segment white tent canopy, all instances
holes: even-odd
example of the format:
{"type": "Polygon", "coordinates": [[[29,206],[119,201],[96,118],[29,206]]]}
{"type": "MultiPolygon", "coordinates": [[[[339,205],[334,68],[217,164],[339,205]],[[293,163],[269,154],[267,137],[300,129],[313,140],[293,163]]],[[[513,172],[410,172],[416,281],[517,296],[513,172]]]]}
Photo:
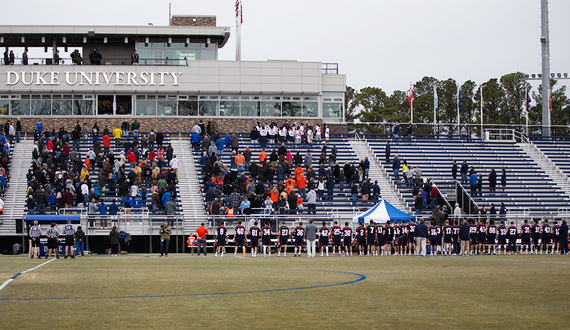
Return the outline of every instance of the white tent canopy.
{"type": "Polygon", "coordinates": [[[353,217],[352,223],[357,223],[361,221],[364,223],[369,223],[372,219],[375,223],[379,223],[381,224],[386,223],[389,219],[390,221],[399,220],[397,221],[403,220],[407,222],[412,218],[416,218],[415,217],[397,209],[385,200],[381,200],[380,202],[370,209],[361,214],[357,215],[353,217]]]}

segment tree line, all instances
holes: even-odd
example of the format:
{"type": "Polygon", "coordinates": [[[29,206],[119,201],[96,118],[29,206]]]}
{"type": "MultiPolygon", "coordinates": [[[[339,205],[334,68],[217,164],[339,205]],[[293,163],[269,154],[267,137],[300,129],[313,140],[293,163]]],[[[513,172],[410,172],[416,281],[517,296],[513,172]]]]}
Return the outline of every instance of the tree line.
{"type": "MultiPolygon", "coordinates": [[[[481,137],[481,89],[483,96],[483,118],[484,128],[510,128],[529,135],[541,135],[542,113],[542,85],[535,91],[525,79],[525,73],[517,72],[503,75],[500,79],[493,78],[479,85],[470,79],[460,86],[454,79],[440,80],[433,77],[424,77],[412,85],[413,97],[413,110],[414,134],[459,134],[469,137],[481,137]],[[526,101],[526,91],[534,101],[528,112],[528,132],[526,126],[527,119],[526,101]],[[434,126],[434,87],[437,91],[436,121],[434,126]],[[458,126],[458,93],[461,89],[461,106],[458,126]]],[[[346,120],[349,124],[349,129],[355,132],[385,134],[389,134],[394,121],[407,124],[410,120],[409,91],[396,90],[390,96],[379,87],[366,87],[359,90],[347,86],[345,102],[346,120]]],[[[552,136],[570,136],[570,101],[566,95],[567,86],[560,84],[556,79],[551,79],[551,99],[552,109],[551,114],[552,136]]]]}

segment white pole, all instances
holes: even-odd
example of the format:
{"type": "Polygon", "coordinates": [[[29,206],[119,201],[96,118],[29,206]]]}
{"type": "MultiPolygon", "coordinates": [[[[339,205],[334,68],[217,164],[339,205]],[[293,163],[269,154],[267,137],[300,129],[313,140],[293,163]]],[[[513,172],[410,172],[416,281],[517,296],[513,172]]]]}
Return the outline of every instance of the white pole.
{"type": "Polygon", "coordinates": [[[237,0],[236,3],[236,9],[235,7],[236,13],[236,61],[241,61],[241,36],[242,14],[242,5],[241,0],[237,0]]]}
{"type": "Polygon", "coordinates": [[[481,102],[480,107],[481,105],[480,114],[481,120],[480,118],[481,126],[481,137],[483,140],[483,105],[484,101],[482,92],[482,88],[483,84],[481,84],[480,91],[480,96],[481,102]]]}
{"type": "Polygon", "coordinates": [[[527,106],[527,102],[528,88],[525,88],[524,101],[524,109],[526,117],[526,131],[527,137],[529,134],[529,112],[527,106]]]}
{"type": "Polygon", "coordinates": [[[437,103],[439,102],[436,102],[437,96],[437,88],[438,87],[434,86],[434,136],[436,133],[436,129],[437,123],[436,112],[438,104],[437,103]]]}
{"type": "Polygon", "coordinates": [[[456,97],[457,99],[457,127],[458,135],[460,135],[460,118],[459,101],[460,103],[459,95],[460,87],[458,86],[456,97]]]}

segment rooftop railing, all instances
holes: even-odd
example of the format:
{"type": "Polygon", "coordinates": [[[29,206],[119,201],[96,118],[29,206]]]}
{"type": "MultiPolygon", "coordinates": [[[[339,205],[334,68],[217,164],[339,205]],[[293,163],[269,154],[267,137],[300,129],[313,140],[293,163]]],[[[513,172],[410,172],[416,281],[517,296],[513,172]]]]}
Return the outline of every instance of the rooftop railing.
{"type": "Polygon", "coordinates": [[[140,58],[138,63],[132,63],[130,58],[122,57],[124,58],[104,58],[91,60],[88,58],[84,58],[80,60],[74,60],[71,58],[62,58],[58,61],[56,61],[52,58],[28,58],[27,64],[25,64],[22,58],[15,58],[13,62],[5,59],[1,59],[1,65],[8,65],[20,66],[24,65],[130,65],[153,66],[187,66],[189,61],[187,58],[179,59],[160,58],[146,59],[140,58]]]}

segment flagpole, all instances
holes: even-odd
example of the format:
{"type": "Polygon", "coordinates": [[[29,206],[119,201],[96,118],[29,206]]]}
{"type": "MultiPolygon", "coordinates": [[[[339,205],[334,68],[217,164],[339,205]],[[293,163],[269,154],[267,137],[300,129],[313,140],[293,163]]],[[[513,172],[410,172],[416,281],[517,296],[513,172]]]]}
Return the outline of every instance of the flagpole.
{"type": "Polygon", "coordinates": [[[482,84],[480,87],[480,96],[481,102],[480,106],[481,106],[480,113],[481,121],[480,119],[481,125],[481,139],[483,140],[483,106],[484,98],[483,100],[482,88],[482,84]]]}
{"type": "Polygon", "coordinates": [[[526,115],[526,131],[527,137],[529,134],[529,117],[528,98],[528,87],[525,88],[524,100],[524,104],[526,115]]]}
{"type": "Polygon", "coordinates": [[[436,111],[438,105],[437,94],[437,89],[435,85],[434,87],[434,136],[436,133],[436,128],[437,124],[436,111]]]}
{"type": "Polygon", "coordinates": [[[460,130],[460,110],[459,108],[460,98],[459,94],[460,88],[458,85],[457,93],[456,98],[457,96],[457,129],[458,135],[461,135],[460,130]]]}
{"type": "Polygon", "coordinates": [[[236,14],[236,61],[241,61],[241,36],[242,14],[242,5],[241,0],[236,0],[235,8],[236,14]]]}
{"type": "Polygon", "coordinates": [[[412,125],[414,123],[413,114],[413,98],[412,83],[410,83],[410,93],[409,97],[411,117],[411,121],[412,125]]]}

